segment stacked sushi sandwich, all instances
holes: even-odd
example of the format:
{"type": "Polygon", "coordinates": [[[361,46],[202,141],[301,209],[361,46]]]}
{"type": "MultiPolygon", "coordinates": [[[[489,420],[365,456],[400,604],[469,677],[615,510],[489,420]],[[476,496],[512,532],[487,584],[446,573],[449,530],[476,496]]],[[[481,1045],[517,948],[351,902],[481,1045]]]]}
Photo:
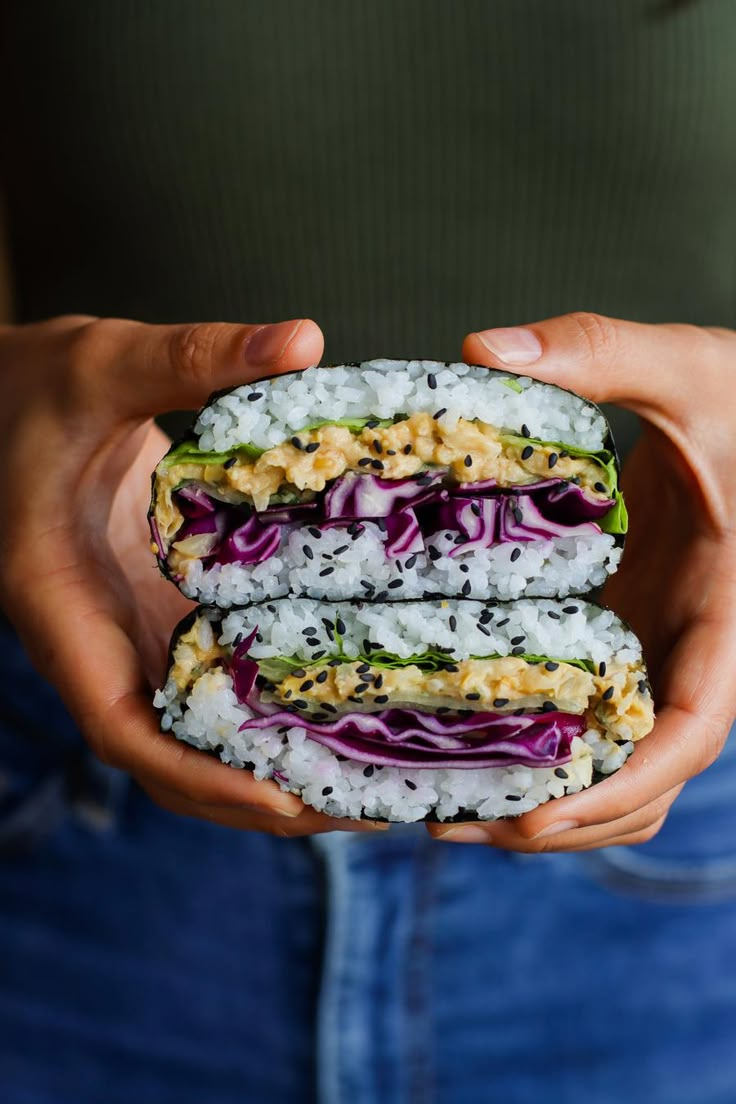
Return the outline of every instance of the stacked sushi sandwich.
{"type": "Polygon", "coordinates": [[[553,797],[577,791],[620,767],[653,723],[653,704],[638,640],[610,611],[571,596],[599,587],[620,560],[627,518],[618,483],[617,461],[605,418],[593,404],[552,385],[464,364],[378,361],[281,376],[215,396],[199,414],[190,435],[173,446],[154,474],[150,519],[153,548],[161,569],[186,595],[205,603],[175,630],[167,682],[155,697],[163,730],[289,791],[328,815],[407,821],[518,815],[553,797]]]}

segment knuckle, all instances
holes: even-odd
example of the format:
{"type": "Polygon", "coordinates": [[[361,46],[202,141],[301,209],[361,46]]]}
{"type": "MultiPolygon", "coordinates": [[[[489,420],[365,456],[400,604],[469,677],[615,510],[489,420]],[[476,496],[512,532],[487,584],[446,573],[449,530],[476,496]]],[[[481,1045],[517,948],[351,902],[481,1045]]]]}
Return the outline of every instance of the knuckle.
{"type": "Polygon", "coordinates": [[[182,384],[200,390],[209,383],[211,377],[214,351],[220,331],[217,323],[197,323],[175,332],[172,336],[170,352],[172,364],[182,384]]]}
{"type": "Polygon", "coordinates": [[[640,830],[629,841],[631,845],[639,845],[651,841],[659,832],[663,826],[666,820],[666,813],[651,824],[640,830]]]}
{"type": "Polygon", "coordinates": [[[66,400],[76,404],[99,392],[104,375],[101,369],[114,355],[123,335],[131,324],[123,320],[106,318],[91,320],[75,328],[70,328],[64,335],[66,346],[66,377],[61,382],[66,400]]]}
{"type": "Polygon", "coordinates": [[[616,325],[612,319],[594,312],[582,311],[575,311],[567,316],[575,328],[577,339],[590,359],[595,362],[602,365],[609,364],[615,360],[619,345],[618,331],[616,325]]]}

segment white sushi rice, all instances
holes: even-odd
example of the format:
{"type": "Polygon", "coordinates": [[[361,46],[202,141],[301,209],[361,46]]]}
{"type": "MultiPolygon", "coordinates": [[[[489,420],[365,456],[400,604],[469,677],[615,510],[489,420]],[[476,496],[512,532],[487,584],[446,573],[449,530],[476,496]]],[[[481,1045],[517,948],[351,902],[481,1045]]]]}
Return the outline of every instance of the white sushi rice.
{"type": "Polygon", "coordinates": [[[609,574],[616,570],[622,551],[610,533],[498,545],[488,548],[459,553],[451,532],[438,533],[425,543],[434,550],[432,557],[427,551],[391,559],[384,554],[386,536],[374,522],[365,522],[363,531],[351,538],[343,528],[326,529],[317,537],[304,528],[291,529],[279,550],[264,563],[245,567],[236,563],[205,568],[200,560],[191,560],[180,587],[185,594],[200,602],[225,608],[292,594],[332,600],[359,598],[417,598],[427,594],[456,595],[464,592],[470,598],[511,600],[525,596],[562,596],[585,593],[602,586],[609,574]],[[516,548],[516,560],[510,559],[516,548]]]}
{"type": "MultiPolygon", "coordinates": [[[[237,700],[230,676],[220,667],[202,673],[188,693],[181,693],[171,678],[153,701],[162,712],[162,729],[201,749],[217,752],[224,763],[251,770],[257,780],[273,778],[283,790],[299,794],[306,803],[334,817],[368,816],[409,823],[432,815],[443,821],[461,812],[488,819],[521,814],[552,798],[590,786],[594,770],[606,773],[619,769],[633,749],[633,743],[617,744],[592,728],[572,742],[572,761],[561,769],[520,767],[468,769],[381,767],[341,758],[314,740],[297,724],[252,731],[239,731],[252,712],[237,700]]],[[[321,618],[332,622],[340,612],[344,653],[357,655],[365,638],[405,657],[437,645],[450,648],[455,658],[487,654],[510,654],[510,638],[525,633],[528,653],[633,663],[640,659],[640,645],[611,612],[585,602],[524,601],[494,608],[494,618],[486,624],[488,636],[478,631],[478,619],[485,606],[477,601],[452,601],[335,607],[306,599],[296,599],[229,613],[221,623],[213,610],[200,611],[197,625],[201,647],[211,646],[214,629],[224,646],[257,628],[260,636],[248,650],[254,658],[299,654],[306,664],[315,652],[335,653],[338,647],[321,618]]]]}
{"type": "Polygon", "coordinates": [[[595,451],[602,449],[607,430],[605,419],[593,404],[550,384],[474,366],[429,361],[376,359],[358,364],[325,368],[315,367],[237,388],[218,398],[201,412],[194,428],[201,450],[225,451],[246,442],[264,450],[279,444],[289,435],[329,416],[330,420],[373,418],[392,419],[398,414],[431,413],[446,408],[443,424],[451,426],[459,417],[471,417],[518,434],[526,424],[532,437],[559,442],[595,451]]]}

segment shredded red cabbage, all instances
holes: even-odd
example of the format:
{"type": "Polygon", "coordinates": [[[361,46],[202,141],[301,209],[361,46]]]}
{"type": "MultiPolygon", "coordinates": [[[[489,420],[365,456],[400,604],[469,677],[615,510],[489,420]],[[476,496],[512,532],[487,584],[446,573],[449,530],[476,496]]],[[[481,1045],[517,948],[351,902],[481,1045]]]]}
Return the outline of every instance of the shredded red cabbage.
{"type": "Polygon", "coordinates": [[[235,647],[227,665],[227,669],[231,676],[235,693],[239,702],[248,702],[258,674],[258,662],[248,657],[248,651],[258,631],[254,629],[251,634],[235,647]]]}
{"type": "MultiPolygon", "coordinates": [[[[615,501],[590,499],[581,487],[560,479],[546,479],[500,492],[495,479],[444,487],[445,472],[440,470],[391,481],[369,474],[349,472],[339,478],[321,498],[304,503],[274,505],[256,514],[249,506],[225,503],[207,494],[199,484],[188,484],[175,491],[174,498],[185,519],[176,536],[177,541],[199,534],[217,534],[217,539],[204,559],[209,563],[260,564],[278,550],[284,535],[281,527],[311,521],[322,529],[359,523],[360,519],[384,518],[387,537],[385,552],[389,559],[423,551],[427,538],[442,530],[459,533],[458,543],[449,552],[450,557],[507,541],[520,542],[601,532],[594,520],[605,515],[615,501]]],[[[164,544],[152,518],[151,532],[161,557],[165,557],[164,544]]]]}
{"type": "MultiPolygon", "coordinates": [[[[241,730],[258,729],[287,725],[304,729],[310,738],[349,758],[378,765],[472,768],[519,765],[536,767],[558,766],[570,760],[572,739],[585,731],[585,718],[563,713],[531,714],[515,716],[479,712],[470,717],[440,716],[406,708],[392,708],[376,713],[347,713],[330,722],[318,723],[305,716],[282,710],[251,718],[241,726],[241,730]]],[[[260,706],[251,695],[247,705],[260,711],[260,706]]]]}

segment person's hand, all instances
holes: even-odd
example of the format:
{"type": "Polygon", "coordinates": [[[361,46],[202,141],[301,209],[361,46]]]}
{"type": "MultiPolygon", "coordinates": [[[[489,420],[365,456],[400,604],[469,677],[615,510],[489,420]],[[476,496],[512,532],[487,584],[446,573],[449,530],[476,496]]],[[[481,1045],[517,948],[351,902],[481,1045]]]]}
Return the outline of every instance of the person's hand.
{"type": "Polygon", "coordinates": [[[256,782],[250,773],[236,770],[161,733],[150,690],[163,679],[169,636],[178,619],[192,607],[156,569],[146,522],[151,473],[170,443],[150,419],[157,412],[198,407],[213,390],[318,363],[324,343],[315,323],[303,320],[262,327],[222,324],[151,326],[129,321],[66,317],[44,323],[0,330],[0,377],[5,398],[0,413],[0,455],[4,476],[0,493],[0,598],[39,671],[56,686],[92,748],[104,762],[129,771],[158,803],[173,811],[239,827],[292,836],[339,828],[360,830],[371,825],[334,820],[305,807],[296,796],[283,794],[274,782],[256,782]]]}
{"type": "Polygon", "coordinates": [[[625,467],[622,485],[631,518],[622,566],[603,591],[603,601],[629,622],[640,637],[653,684],[656,724],[619,773],[583,792],[550,802],[518,818],[465,829],[434,825],[430,834],[449,840],[486,842],[513,851],[579,850],[647,841],[658,831],[684,782],[716,760],[736,713],[736,345],[736,332],[683,325],[641,325],[577,312],[520,329],[497,329],[469,335],[462,346],[465,361],[518,371],[569,388],[597,402],[612,402],[635,411],[643,420],[643,433],[625,467]]]}

